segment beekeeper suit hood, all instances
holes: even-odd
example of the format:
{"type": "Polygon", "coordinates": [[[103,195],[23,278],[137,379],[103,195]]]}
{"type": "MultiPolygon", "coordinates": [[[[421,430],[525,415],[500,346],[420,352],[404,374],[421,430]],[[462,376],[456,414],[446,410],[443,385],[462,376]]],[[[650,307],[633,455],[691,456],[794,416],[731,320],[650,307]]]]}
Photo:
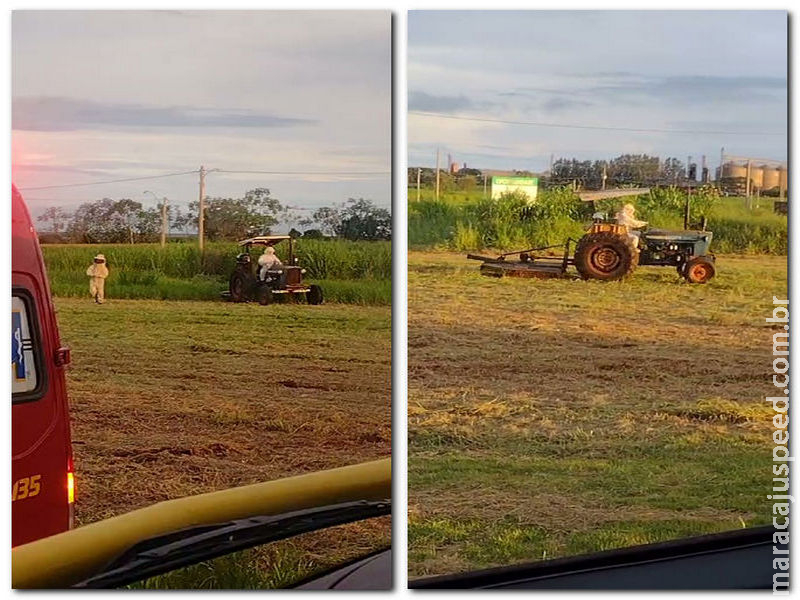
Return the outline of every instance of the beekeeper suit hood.
{"type": "Polygon", "coordinates": [[[630,229],[635,229],[643,227],[647,225],[647,221],[640,221],[635,218],[635,206],[627,202],[617,214],[616,216],[617,224],[624,225],[630,229]]]}
{"type": "Polygon", "coordinates": [[[278,257],[276,256],[274,246],[266,246],[263,253],[258,259],[259,271],[259,275],[262,280],[266,278],[266,272],[282,264],[278,257]]]}

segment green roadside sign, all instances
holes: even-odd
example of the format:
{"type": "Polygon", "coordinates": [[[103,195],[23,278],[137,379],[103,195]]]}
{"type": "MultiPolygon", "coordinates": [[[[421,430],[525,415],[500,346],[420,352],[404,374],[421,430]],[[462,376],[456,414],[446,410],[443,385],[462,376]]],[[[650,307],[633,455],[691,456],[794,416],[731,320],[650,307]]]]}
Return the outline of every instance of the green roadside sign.
{"type": "Polygon", "coordinates": [[[529,204],[534,202],[537,196],[538,190],[538,177],[512,176],[493,176],[491,180],[491,195],[492,199],[499,199],[502,194],[512,192],[521,192],[527,196],[529,204]]]}

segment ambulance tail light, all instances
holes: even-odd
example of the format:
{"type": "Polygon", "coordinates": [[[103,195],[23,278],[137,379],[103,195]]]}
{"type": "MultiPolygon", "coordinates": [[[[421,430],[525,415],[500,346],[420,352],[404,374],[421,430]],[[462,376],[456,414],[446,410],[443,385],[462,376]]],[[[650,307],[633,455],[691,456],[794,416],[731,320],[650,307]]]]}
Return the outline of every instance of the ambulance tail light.
{"type": "Polygon", "coordinates": [[[72,457],[70,456],[68,460],[67,471],[67,493],[69,517],[69,527],[71,530],[74,526],[74,513],[75,491],[74,466],[72,457]]]}

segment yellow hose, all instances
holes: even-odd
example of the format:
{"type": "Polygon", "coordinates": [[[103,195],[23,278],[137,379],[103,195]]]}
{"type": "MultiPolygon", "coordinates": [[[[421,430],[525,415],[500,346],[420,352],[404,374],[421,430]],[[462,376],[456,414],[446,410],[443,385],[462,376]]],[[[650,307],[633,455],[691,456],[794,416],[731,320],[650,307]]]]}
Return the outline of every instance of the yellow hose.
{"type": "Polygon", "coordinates": [[[18,589],[64,588],[84,580],[124,551],[140,541],[188,527],[218,523],[261,515],[271,515],[349,501],[386,499],[391,497],[391,459],[376,461],[292,477],[284,479],[167,501],[20,546],[12,549],[12,587],[18,589]]]}

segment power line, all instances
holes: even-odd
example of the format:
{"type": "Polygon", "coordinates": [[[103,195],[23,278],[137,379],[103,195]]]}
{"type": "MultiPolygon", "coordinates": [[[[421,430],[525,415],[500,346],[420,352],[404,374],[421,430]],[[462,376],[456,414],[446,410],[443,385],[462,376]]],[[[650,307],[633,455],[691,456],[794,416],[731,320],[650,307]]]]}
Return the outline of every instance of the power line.
{"type": "Polygon", "coordinates": [[[768,136],[782,136],[786,134],[775,132],[742,132],[699,130],[690,130],[647,128],[639,128],[581,125],[520,121],[486,118],[459,116],[433,112],[412,110],[408,113],[423,116],[468,121],[544,127],[589,130],[619,131],[649,133],[701,134],[725,135],[768,136]]]}
{"type": "MultiPolygon", "coordinates": [[[[159,175],[127,178],[111,180],[81,183],[63,184],[19,188],[20,191],[28,191],[93,186],[155,179],[179,176],[199,173],[198,169],[190,171],[171,173],[159,175]]],[[[335,175],[348,176],[371,175],[390,175],[392,171],[350,172],[322,171],[273,171],[239,170],[209,169],[208,173],[214,172],[234,174],[255,174],[278,175],[335,175]]]]}
{"type": "Polygon", "coordinates": [[[249,170],[233,170],[219,169],[216,171],[221,173],[242,174],[257,174],[280,175],[341,175],[345,176],[366,175],[390,175],[391,171],[356,172],[330,171],[271,171],[249,170]]]}
{"type": "Polygon", "coordinates": [[[156,179],[197,173],[197,170],[182,172],[165,174],[161,175],[147,176],[95,182],[79,183],[32,187],[18,188],[22,191],[40,190],[77,187],[109,184],[135,181],[156,179]]]}

